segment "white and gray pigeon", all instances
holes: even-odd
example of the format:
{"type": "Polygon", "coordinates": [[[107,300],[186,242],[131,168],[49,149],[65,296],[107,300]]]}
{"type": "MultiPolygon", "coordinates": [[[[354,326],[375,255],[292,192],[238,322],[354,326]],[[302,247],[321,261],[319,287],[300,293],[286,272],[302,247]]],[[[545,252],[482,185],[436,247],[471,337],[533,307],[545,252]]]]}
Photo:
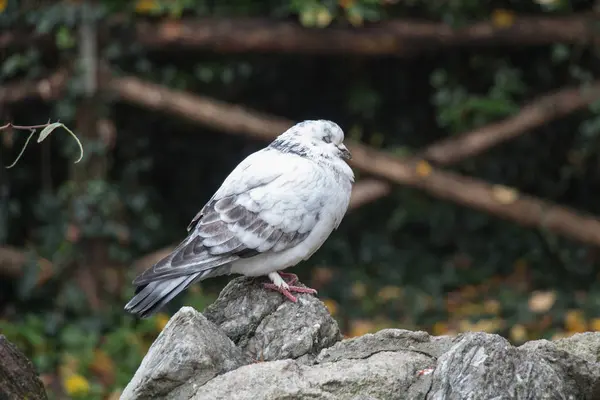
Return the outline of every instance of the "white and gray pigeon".
{"type": "Polygon", "coordinates": [[[151,316],[193,283],[212,277],[229,274],[252,276],[268,275],[272,283],[264,283],[265,287],[279,292],[292,301],[298,301],[290,292],[317,294],[316,290],[293,285],[298,281],[297,275],[279,272],[312,256],[339,225],[348,208],[354,175],[346,160],[352,157],[343,142],[345,134],[336,123],[325,120],[306,120],[295,125],[276,138],[269,146],[250,155],[238,165],[188,226],[188,236],[173,252],[145,271],[134,280],[136,295],[125,305],[125,310],[141,317],[151,316]],[[288,276],[289,281],[284,280],[281,275],[288,276]]]}

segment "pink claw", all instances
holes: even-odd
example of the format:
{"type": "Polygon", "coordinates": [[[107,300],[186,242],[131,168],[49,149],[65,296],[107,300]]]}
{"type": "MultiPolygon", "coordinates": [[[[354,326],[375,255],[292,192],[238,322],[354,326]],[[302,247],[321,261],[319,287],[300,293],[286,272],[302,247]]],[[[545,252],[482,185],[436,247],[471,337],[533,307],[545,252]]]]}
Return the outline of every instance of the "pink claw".
{"type": "Polygon", "coordinates": [[[297,282],[299,281],[299,279],[297,275],[292,273],[279,272],[279,275],[283,278],[285,279],[286,276],[289,277],[289,281],[287,281],[285,282],[289,284],[287,285],[292,285],[297,282]]]}
{"type": "MultiPolygon", "coordinates": [[[[292,292],[313,294],[317,294],[317,291],[315,289],[297,286],[290,285],[288,289],[281,287],[281,288],[272,283],[264,283],[264,288],[276,291],[284,295],[286,298],[295,303],[297,302],[297,298],[290,293],[292,292]]],[[[298,278],[294,275],[296,279],[290,282],[296,282],[298,278]]]]}

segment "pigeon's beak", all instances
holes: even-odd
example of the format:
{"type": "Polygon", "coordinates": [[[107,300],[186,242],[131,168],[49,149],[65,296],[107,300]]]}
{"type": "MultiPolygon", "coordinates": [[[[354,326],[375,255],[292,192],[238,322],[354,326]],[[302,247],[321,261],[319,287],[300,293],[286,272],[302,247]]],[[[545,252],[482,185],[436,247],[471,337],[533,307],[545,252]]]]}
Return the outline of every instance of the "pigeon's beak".
{"type": "Polygon", "coordinates": [[[340,151],[340,156],[344,159],[349,160],[353,157],[352,156],[350,152],[344,144],[340,144],[338,147],[338,148],[340,151]]]}

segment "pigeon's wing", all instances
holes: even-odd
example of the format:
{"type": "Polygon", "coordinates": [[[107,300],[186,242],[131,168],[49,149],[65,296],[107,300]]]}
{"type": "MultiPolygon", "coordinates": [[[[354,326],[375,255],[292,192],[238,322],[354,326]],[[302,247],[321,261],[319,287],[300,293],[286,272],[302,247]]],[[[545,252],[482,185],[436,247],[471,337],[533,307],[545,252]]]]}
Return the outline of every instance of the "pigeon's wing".
{"type": "Polygon", "coordinates": [[[216,269],[241,258],[253,257],[264,252],[278,252],[294,247],[308,236],[319,220],[319,212],[327,200],[325,193],[318,188],[322,175],[310,161],[295,157],[291,160],[274,153],[258,152],[246,159],[228,176],[221,187],[189,225],[190,234],[172,253],[137,277],[134,284],[139,286],[155,281],[199,273],[198,279],[218,275],[216,269]]]}

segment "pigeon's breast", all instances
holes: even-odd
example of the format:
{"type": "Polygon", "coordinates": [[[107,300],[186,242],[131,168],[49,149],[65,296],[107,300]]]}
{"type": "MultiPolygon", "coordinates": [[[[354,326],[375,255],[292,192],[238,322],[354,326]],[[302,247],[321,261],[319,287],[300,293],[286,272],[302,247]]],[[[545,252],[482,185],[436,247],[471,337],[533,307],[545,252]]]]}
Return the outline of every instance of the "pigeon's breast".
{"type": "Polygon", "coordinates": [[[231,272],[251,276],[259,276],[287,268],[307,259],[317,251],[341,221],[347,209],[350,197],[351,183],[348,179],[341,179],[334,171],[317,167],[312,170],[312,176],[295,181],[291,179],[286,182],[273,182],[273,192],[268,193],[269,187],[262,189],[265,193],[256,194],[256,199],[260,199],[272,207],[263,210],[261,214],[264,218],[278,224],[283,231],[290,232],[296,232],[307,237],[292,247],[279,252],[270,250],[250,258],[238,260],[233,263],[231,272]]]}

